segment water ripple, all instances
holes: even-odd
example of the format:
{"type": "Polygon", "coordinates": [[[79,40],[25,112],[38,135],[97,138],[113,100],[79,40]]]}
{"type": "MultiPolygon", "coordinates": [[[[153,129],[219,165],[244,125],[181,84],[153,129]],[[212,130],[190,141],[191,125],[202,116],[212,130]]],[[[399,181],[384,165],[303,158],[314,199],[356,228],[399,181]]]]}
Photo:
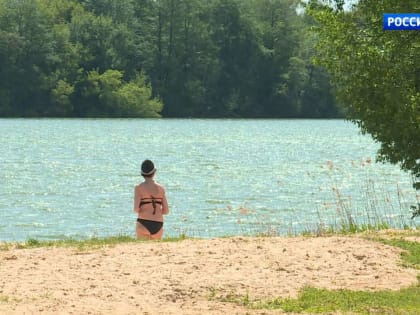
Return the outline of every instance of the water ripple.
{"type": "Polygon", "coordinates": [[[124,120],[90,119],[0,119],[0,178],[0,213],[1,217],[0,240],[24,240],[31,237],[53,239],[128,234],[133,235],[135,218],[132,209],[133,186],[142,180],[139,170],[141,161],[146,158],[154,159],[158,170],[156,179],[166,186],[171,212],[165,223],[166,235],[178,235],[186,231],[193,236],[208,237],[262,232],[267,230],[288,233],[316,226],[321,222],[328,224],[340,224],[345,206],[349,208],[361,223],[373,216],[378,216],[396,224],[414,224],[419,221],[410,221],[407,209],[416,197],[408,175],[400,171],[397,166],[372,163],[378,146],[370,137],[361,135],[353,124],[339,120],[193,120],[171,119],[154,120],[128,119],[124,120]]]}

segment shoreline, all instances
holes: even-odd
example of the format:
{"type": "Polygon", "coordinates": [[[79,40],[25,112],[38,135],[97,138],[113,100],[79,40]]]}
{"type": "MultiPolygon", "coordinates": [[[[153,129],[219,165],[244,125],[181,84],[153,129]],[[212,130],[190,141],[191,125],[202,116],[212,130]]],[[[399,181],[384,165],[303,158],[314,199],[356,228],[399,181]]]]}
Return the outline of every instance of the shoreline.
{"type": "MultiPolygon", "coordinates": [[[[301,289],[308,286],[317,288],[361,290],[365,291],[398,290],[417,283],[418,270],[401,266],[401,249],[366,239],[361,235],[331,235],[327,236],[265,237],[238,237],[203,239],[187,239],[176,241],[141,241],[80,246],[61,246],[25,248],[11,248],[0,251],[0,313],[11,314],[33,313],[54,314],[58,313],[89,314],[246,314],[251,311],[244,306],[225,301],[232,296],[246,296],[253,300],[275,298],[295,298],[301,289]]],[[[252,314],[270,314],[269,310],[252,310],[252,314]]],[[[384,236],[401,231],[380,231],[375,233],[384,236]]],[[[412,238],[414,242],[420,242],[420,237],[417,232],[412,238]]]]}
{"type": "Polygon", "coordinates": [[[407,239],[411,236],[418,242],[420,242],[420,226],[404,229],[397,229],[379,226],[371,229],[356,227],[354,230],[347,228],[340,230],[326,230],[322,232],[309,231],[300,233],[283,235],[266,233],[232,235],[209,237],[200,237],[190,236],[182,233],[178,236],[165,236],[160,240],[141,240],[132,235],[124,234],[102,237],[94,237],[78,239],[73,238],[59,239],[45,239],[29,238],[24,241],[4,241],[0,240],[0,251],[14,248],[19,249],[47,247],[67,247],[112,246],[127,243],[141,243],[154,242],[158,243],[173,242],[177,242],[187,240],[204,240],[238,238],[291,238],[304,237],[308,238],[315,237],[348,236],[365,236],[372,235],[386,237],[392,236],[407,239]]]}

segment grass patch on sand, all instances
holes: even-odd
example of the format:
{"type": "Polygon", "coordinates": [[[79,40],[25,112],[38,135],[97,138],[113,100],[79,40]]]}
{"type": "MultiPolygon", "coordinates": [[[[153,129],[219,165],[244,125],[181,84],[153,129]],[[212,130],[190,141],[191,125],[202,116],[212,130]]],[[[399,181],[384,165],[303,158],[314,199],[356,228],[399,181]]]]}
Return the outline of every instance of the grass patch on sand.
{"type": "Polygon", "coordinates": [[[5,303],[9,302],[9,297],[4,295],[0,295],[0,303],[5,303]]]}
{"type": "MultiPolygon", "coordinates": [[[[11,297],[7,295],[0,295],[0,303],[6,304],[9,303],[18,303],[22,302],[22,299],[17,298],[15,297],[11,297]]],[[[6,313],[4,314],[9,314],[7,313],[6,313]]],[[[3,314],[2,312],[1,314],[3,314]]]]}
{"type": "Polygon", "coordinates": [[[302,289],[297,298],[278,298],[270,300],[252,300],[248,293],[242,296],[234,293],[233,291],[226,295],[222,296],[217,296],[217,289],[210,290],[209,300],[217,300],[221,302],[233,303],[244,306],[250,309],[259,310],[278,310],[285,313],[324,314],[394,314],[415,315],[420,314],[420,276],[419,279],[419,284],[397,291],[385,290],[376,292],[358,291],[354,291],[345,289],[337,290],[331,290],[308,287],[302,289]]]}
{"type": "Polygon", "coordinates": [[[401,254],[402,262],[402,266],[418,269],[420,269],[420,242],[409,239],[412,238],[420,239],[420,229],[415,229],[417,230],[403,231],[395,230],[385,231],[381,234],[379,233],[375,233],[372,235],[367,234],[365,237],[367,239],[380,242],[384,244],[400,248],[404,250],[401,254]]]}
{"type": "MultiPolygon", "coordinates": [[[[25,242],[0,243],[0,250],[19,249],[39,248],[52,247],[73,247],[77,248],[81,250],[86,249],[98,248],[106,246],[114,246],[119,244],[128,243],[140,243],[149,242],[146,240],[138,239],[133,237],[124,235],[114,236],[102,238],[93,237],[88,239],[80,240],[75,239],[53,240],[45,240],[29,239],[25,242]]],[[[168,237],[156,242],[175,242],[184,240],[188,238],[186,235],[181,235],[177,237],[168,237]]]]}
{"type": "Polygon", "coordinates": [[[331,290],[312,288],[304,288],[300,293],[298,299],[277,299],[270,301],[256,303],[253,307],[267,309],[280,309],[286,312],[296,312],[315,313],[322,314],[334,312],[349,312],[353,314],[420,314],[420,285],[418,284],[398,291],[383,290],[385,291],[374,292],[343,290],[331,290]]]}
{"type": "Polygon", "coordinates": [[[411,241],[402,239],[394,239],[390,240],[382,239],[380,241],[385,244],[393,246],[398,247],[405,250],[405,251],[401,253],[402,260],[403,262],[403,266],[413,268],[420,269],[420,243],[415,241],[411,241]]]}
{"type": "MultiPolygon", "coordinates": [[[[226,296],[218,297],[214,289],[210,294],[209,299],[233,303],[245,306],[251,309],[265,309],[270,310],[277,309],[283,312],[321,314],[326,314],[337,313],[344,314],[348,313],[353,314],[398,314],[411,315],[420,314],[420,273],[417,284],[397,291],[385,290],[375,292],[365,291],[354,291],[345,289],[335,290],[320,289],[311,287],[307,287],[302,290],[297,298],[277,298],[269,300],[253,300],[249,297],[249,293],[242,296],[232,292],[226,296]]],[[[404,239],[404,237],[420,237],[420,230],[412,230],[401,233],[384,238],[379,234],[374,233],[365,237],[372,240],[379,241],[385,244],[398,247],[404,250],[401,255],[402,262],[403,266],[420,269],[420,243],[415,241],[404,239]]]]}
{"type": "Polygon", "coordinates": [[[8,243],[4,243],[0,245],[0,250],[8,250],[13,248],[17,249],[21,249],[53,247],[75,247],[80,249],[91,248],[106,246],[112,246],[118,244],[132,242],[137,240],[133,238],[128,236],[112,236],[114,237],[100,238],[91,238],[83,240],[72,239],[54,240],[47,240],[29,239],[24,242],[8,243]]]}

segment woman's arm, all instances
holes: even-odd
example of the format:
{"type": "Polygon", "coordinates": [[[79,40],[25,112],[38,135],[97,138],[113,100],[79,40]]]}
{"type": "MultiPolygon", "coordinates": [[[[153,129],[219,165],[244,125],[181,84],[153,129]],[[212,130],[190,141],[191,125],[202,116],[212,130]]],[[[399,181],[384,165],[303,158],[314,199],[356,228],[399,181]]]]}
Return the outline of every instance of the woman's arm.
{"type": "Polygon", "coordinates": [[[162,187],[163,196],[162,201],[162,214],[164,215],[169,214],[169,208],[166,196],[165,189],[162,187]]]}
{"type": "Polygon", "coordinates": [[[140,194],[138,188],[138,186],[135,186],[134,191],[134,201],[133,210],[135,213],[139,213],[140,209],[139,210],[140,201],[141,197],[140,199],[140,194]]]}

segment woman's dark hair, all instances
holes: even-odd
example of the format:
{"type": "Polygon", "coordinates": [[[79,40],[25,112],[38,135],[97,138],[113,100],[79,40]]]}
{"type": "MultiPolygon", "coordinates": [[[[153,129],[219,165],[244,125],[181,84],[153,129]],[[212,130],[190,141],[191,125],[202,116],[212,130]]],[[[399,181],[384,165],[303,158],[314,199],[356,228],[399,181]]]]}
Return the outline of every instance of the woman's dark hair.
{"type": "Polygon", "coordinates": [[[150,177],[154,174],[156,170],[154,165],[152,161],[147,159],[145,160],[144,160],[141,166],[141,175],[145,177],[150,177]]]}

